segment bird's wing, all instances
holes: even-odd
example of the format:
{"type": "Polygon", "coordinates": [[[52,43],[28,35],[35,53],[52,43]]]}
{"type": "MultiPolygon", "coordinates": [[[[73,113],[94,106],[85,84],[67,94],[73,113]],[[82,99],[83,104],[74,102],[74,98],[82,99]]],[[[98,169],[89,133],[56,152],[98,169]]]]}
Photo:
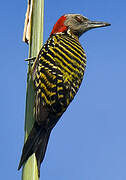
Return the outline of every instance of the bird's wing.
{"type": "MultiPolygon", "coordinates": [[[[69,62],[68,64],[67,61],[64,57],[64,51],[62,54],[61,49],[61,41],[60,36],[56,35],[58,36],[54,36],[50,37],[44,46],[43,46],[34,65],[33,79],[36,91],[35,100],[35,109],[36,119],[40,121],[44,119],[45,120],[51,113],[51,119],[53,119],[52,116],[53,114],[57,120],[58,119],[66,109],[74,97],[79,87],[81,82],[80,78],[78,74],[80,71],[72,66],[69,62]]],[[[67,56],[75,61],[76,61],[75,57],[72,57],[71,52],[66,49],[66,46],[65,49],[67,56]]]]}

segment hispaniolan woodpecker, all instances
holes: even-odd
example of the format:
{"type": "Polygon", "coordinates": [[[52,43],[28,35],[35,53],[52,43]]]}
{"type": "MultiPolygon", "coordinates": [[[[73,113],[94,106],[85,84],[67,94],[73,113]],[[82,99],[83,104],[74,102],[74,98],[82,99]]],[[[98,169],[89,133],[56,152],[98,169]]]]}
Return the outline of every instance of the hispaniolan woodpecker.
{"type": "Polygon", "coordinates": [[[21,167],[34,152],[37,160],[38,170],[39,175],[40,173],[40,166],[44,158],[49,138],[51,131],[67,108],[70,103],[73,99],[77,92],[81,84],[83,77],[86,65],[86,56],[84,50],[79,42],[79,38],[82,34],[91,29],[100,27],[109,26],[110,24],[103,22],[90,21],[89,19],[79,14],[68,14],[60,17],[54,26],[49,38],[45,44],[41,49],[33,65],[32,70],[31,76],[34,83],[35,93],[35,101],[34,110],[35,122],[26,142],[24,145],[21,158],[18,169],[22,168],[21,167]]]}

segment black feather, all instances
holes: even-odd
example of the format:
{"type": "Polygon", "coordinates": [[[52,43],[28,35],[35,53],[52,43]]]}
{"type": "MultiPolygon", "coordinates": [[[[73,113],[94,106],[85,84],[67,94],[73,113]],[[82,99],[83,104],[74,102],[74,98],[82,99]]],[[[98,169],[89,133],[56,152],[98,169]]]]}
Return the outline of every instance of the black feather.
{"type": "Polygon", "coordinates": [[[27,161],[30,156],[34,153],[35,153],[37,161],[38,168],[38,172],[40,175],[40,165],[44,158],[48,142],[51,131],[51,128],[50,130],[38,125],[37,122],[35,122],[33,127],[31,131],[25,144],[24,145],[21,158],[18,168],[18,171],[24,163],[25,162],[27,161]]]}

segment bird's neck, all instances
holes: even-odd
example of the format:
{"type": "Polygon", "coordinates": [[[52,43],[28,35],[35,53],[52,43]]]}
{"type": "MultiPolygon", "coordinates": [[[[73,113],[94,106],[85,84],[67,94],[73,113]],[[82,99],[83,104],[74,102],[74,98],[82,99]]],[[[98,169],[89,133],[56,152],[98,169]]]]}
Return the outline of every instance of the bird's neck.
{"type": "Polygon", "coordinates": [[[61,32],[55,33],[55,35],[62,34],[66,34],[66,33],[77,41],[79,42],[79,37],[73,33],[69,28],[66,32],[61,32]]]}
{"type": "Polygon", "coordinates": [[[73,33],[69,28],[67,31],[68,36],[69,35],[72,36],[75,40],[79,41],[79,40],[78,36],[73,33]]]}

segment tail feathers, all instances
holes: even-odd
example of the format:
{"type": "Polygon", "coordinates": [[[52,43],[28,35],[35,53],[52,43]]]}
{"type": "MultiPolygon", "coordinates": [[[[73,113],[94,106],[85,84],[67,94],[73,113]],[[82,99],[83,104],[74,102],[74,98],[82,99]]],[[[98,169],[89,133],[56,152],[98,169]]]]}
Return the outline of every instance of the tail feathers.
{"type": "Polygon", "coordinates": [[[52,131],[48,131],[45,136],[46,137],[42,139],[44,140],[41,139],[41,141],[39,145],[35,154],[36,155],[38,170],[38,174],[40,178],[40,166],[44,158],[47,147],[48,141],[50,136],[50,132],[52,131]]]}
{"type": "Polygon", "coordinates": [[[45,154],[49,138],[51,130],[48,131],[44,128],[43,128],[36,123],[35,123],[31,131],[25,144],[24,145],[21,158],[18,168],[18,171],[24,163],[25,162],[27,161],[30,156],[34,153],[35,153],[37,161],[38,168],[38,172],[40,175],[40,166],[42,161],[43,161],[45,154]]]}

